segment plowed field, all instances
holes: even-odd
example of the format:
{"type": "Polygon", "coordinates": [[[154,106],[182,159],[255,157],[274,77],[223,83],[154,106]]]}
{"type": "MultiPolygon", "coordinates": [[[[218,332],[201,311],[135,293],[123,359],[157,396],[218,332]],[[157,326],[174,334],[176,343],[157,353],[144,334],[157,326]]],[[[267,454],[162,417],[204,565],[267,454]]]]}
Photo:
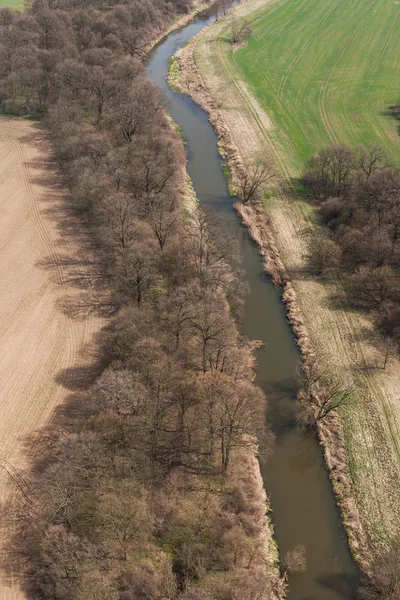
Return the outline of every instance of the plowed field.
{"type": "MultiPolygon", "coordinates": [[[[95,359],[95,335],[101,327],[101,320],[93,315],[69,316],[68,307],[78,306],[86,289],[91,267],[89,243],[69,205],[68,197],[54,163],[49,142],[44,131],[28,121],[2,118],[0,122],[0,467],[0,499],[4,499],[10,494],[19,494],[18,489],[12,481],[25,462],[24,441],[47,423],[54,409],[72,391],[85,384],[85,380],[95,359]]],[[[12,600],[22,597],[16,586],[10,587],[4,581],[0,586],[0,600],[12,600]]]]}

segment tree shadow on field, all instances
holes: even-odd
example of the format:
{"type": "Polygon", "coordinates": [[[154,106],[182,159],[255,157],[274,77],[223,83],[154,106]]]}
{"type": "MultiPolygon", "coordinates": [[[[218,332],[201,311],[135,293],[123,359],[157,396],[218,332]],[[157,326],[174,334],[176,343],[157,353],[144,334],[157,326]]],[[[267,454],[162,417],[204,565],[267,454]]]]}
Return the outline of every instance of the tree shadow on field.
{"type": "MultiPolygon", "coordinates": [[[[26,562],[26,554],[30,551],[28,546],[21,550],[26,541],[20,537],[24,527],[31,527],[36,517],[37,485],[42,473],[56,463],[60,451],[73,440],[82,434],[82,423],[88,422],[93,410],[88,401],[88,393],[92,385],[107,366],[108,362],[103,351],[104,345],[105,327],[81,351],[89,365],[70,367],[59,371],[55,378],[58,383],[71,392],[65,400],[54,408],[49,421],[46,425],[20,441],[26,466],[22,470],[7,461],[0,460],[0,465],[6,471],[10,484],[16,492],[11,500],[0,505],[0,527],[2,542],[7,550],[2,556],[0,571],[2,582],[14,588],[19,585],[26,597],[33,598],[29,573],[29,566],[26,562]]],[[[68,470],[68,462],[63,465],[68,470]]]]}
{"type": "MultiPolygon", "coordinates": [[[[69,367],[47,374],[66,391],[66,397],[50,388],[54,395],[42,409],[40,414],[52,414],[47,425],[24,439],[17,439],[23,450],[22,456],[17,456],[18,463],[13,465],[5,447],[0,458],[0,465],[8,483],[16,492],[8,503],[0,506],[1,545],[2,557],[0,569],[2,581],[15,587],[19,584],[28,597],[32,597],[27,563],[23,561],[22,547],[25,542],[15,531],[23,531],[36,519],[35,475],[52,463],[63,444],[67,444],[74,434],[80,436],[83,420],[88,418],[88,390],[107,365],[104,350],[105,326],[100,330],[101,322],[92,330],[90,326],[82,330],[82,336],[78,333],[78,344],[68,338],[76,334],[67,327],[65,331],[65,347],[71,341],[68,359],[65,363],[69,367]],[[20,470],[21,463],[28,465],[20,470]]],[[[94,245],[69,202],[65,187],[50,153],[48,135],[41,127],[32,126],[31,132],[19,141],[29,147],[36,146],[44,151],[22,164],[28,183],[33,187],[28,191],[29,217],[46,256],[36,264],[37,268],[46,271],[49,279],[58,288],[60,299],[57,307],[70,317],[84,319],[94,312],[99,315],[110,314],[111,299],[107,289],[107,282],[94,258],[94,245]],[[40,185],[41,189],[36,194],[35,185],[40,185]]],[[[30,414],[23,417],[31,418],[30,414]]]]}
{"type": "MultiPolygon", "coordinates": [[[[31,184],[41,186],[39,197],[35,199],[31,210],[40,236],[48,252],[47,256],[36,263],[37,267],[47,272],[51,281],[61,288],[62,292],[56,304],[59,309],[70,318],[83,320],[94,314],[100,317],[105,317],[114,314],[118,308],[114,302],[109,289],[109,279],[97,257],[98,253],[95,243],[84,226],[81,219],[72,203],[52,151],[49,134],[40,126],[35,126],[33,131],[23,138],[22,142],[31,145],[36,145],[45,151],[40,152],[39,157],[26,163],[28,177],[32,171],[31,184]]],[[[85,390],[92,384],[105,365],[99,362],[101,353],[98,349],[103,347],[104,326],[84,347],[79,349],[74,365],[60,371],[56,378],[57,383],[72,391],[85,390]],[[84,366],[79,365],[79,354],[84,358],[84,366]]]]}
{"type": "Polygon", "coordinates": [[[79,391],[85,391],[94,383],[96,379],[106,366],[106,361],[102,357],[103,353],[101,350],[104,346],[104,332],[100,332],[99,334],[95,335],[93,340],[81,349],[81,353],[85,358],[85,365],[78,365],[61,369],[56,376],[56,382],[72,392],[79,391]]]}
{"type": "Polygon", "coordinates": [[[300,177],[291,177],[288,179],[281,180],[279,183],[279,193],[283,196],[289,200],[293,202],[297,202],[301,199],[311,205],[315,206],[315,203],[308,190],[305,184],[303,177],[299,176],[300,177]]]}
{"type": "Polygon", "coordinates": [[[348,313],[354,313],[359,312],[349,301],[346,290],[338,284],[336,279],[325,277],[327,278],[323,279],[327,292],[326,297],[321,302],[321,306],[330,310],[348,313]]]}
{"type": "MultiPolygon", "coordinates": [[[[38,236],[49,254],[35,265],[46,271],[50,280],[62,291],[56,304],[59,309],[70,318],[85,319],[94,314],[103,317],[114,313],[116,309],[107,287],[108,279],[104,277],[96,260],[95,246],[68,199],[66,189],[52,156],[48,134],[39,126],[33,126],[32,131],[21,139],[21,143],[46,149],[37,158],[25,163],[28,180],[33,185],[43,186],[39,194],[30,193],[30,216],[36,227],[38,236]]],[[[20,439],[28,465],[26,478],[48,452],[43,451],[44,446],[48,447],[60,433],[75,422],[81,422],[86,413],[85,395],[90,387],[108,365],[108,359],[104,350],[109,323],[98,323],[93,332],[88,326],[85,339],[82,333],[82,342],[71,346],[68,366],[54,374],[54,380],[70,394],[54,408],[48,425],[25,439],[20,439]]],[[[65,346],[68,342],[68,327],[65,333],[65,346]]],[[[13,570],[13,582],[16,575],[13,570]]]]}
{"type": "Polygon", "coordinates": [[[397,127],[397,132],[399,136],[400,134],[400,122],[399,124],[400,116],[400,104],[396,104],[398,105],[393,105],[389,106],[386,110],[382,111],[381,115],[385,117],[396,121],[397,127]]]}
{"type": "Polygon", "coordinates": [[[30,184],[41,186],[40,194],[32,202],[31,213],[41,240],[49,254],[35,264],[38,268],[46,271],[49,275],[50,280],[65,291],[57,301],[58,309],[70,318],[84,319],[92,315],[107,316],[114,313],[116,308],[108,288],[108,276],[96,256],[96,245],[86,231],[76,210],[72,204],[54,157],[51,153],[49,135],[39,127],[34,127],[33,132],[21,139],[22,143],[38,146],[46,151],[40,153],[39,157],[25,163],[30,184]]]}

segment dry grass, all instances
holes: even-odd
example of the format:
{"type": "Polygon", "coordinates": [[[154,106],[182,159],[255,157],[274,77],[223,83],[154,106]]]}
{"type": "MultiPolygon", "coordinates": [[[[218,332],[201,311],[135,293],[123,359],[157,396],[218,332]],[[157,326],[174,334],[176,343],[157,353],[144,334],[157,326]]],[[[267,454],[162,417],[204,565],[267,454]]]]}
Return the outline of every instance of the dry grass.
{"type": "MultiPolygon", "coordinates": [[[[96,359],[95,336],[104,321],[91,313],[84,318],[72,318],[59,308],[80,300],[91,274],[91,254],[88,240],[68,205],[68,199],[55,168],[48,141],[42,130],[27,121],[1,118],[0,123],[0,194],[1,210],[0,233],[1,246],[0,261],[0,408],[1,412],[0,427],[1,464],[0,477],[0,501],[19,492],[8,476],[13,466],[18,470],[25,466],[24,441],[47,423],[55,407],[60,404],[71,391],[84,384],[96,359]]],[[[17,587],[0,583],[0,600],[14,600],[23,598],[17,587]]]]}
{"type": "MultiPolygon", "coordinates": [[[[307,233],[313,226],[312,209],[300,199],[295,201],[280,193],[266,203],[266,213],[250,208],[241,208],[240,213],[263,254],[267,271],[285,285],[283,298],[305,360],[317,353],[339,377],[353,380],[357,389],[357,398],[352,406],[328,421],[320,430],[320,438],[325,448],[326,459],[343,513],[343,518],[355,556],[368,569],[371,548],[386,544],[391,536],[400,533],[400,449],[398,444],[400,425],[400,361],[394,359],[385,371],[368,367],[384,361],[371,341],[374,326],[368,317],[348,309],[341,284],[338,280],[322,283],[309,277],[306,266],[307,233]]],[[[194,100],[205,108],[221,139],[221,146],[229,157],[234,179],[243,167],[243,160],[261,151],[272,152],[285,178],[285,166],[280,161],[269,138],[269,132],[274,127],[249,92],[230,67],[226,54],[232,51],[226,41],[226,22],[220,21],[207,28],[178,53],[182,72],[181,78],[175,76],[175,84],[193,96],[194,100]]],[[[246,0],[234,10],[241,15],[250,14],[265,4],[265,0],[246,0]]]]}

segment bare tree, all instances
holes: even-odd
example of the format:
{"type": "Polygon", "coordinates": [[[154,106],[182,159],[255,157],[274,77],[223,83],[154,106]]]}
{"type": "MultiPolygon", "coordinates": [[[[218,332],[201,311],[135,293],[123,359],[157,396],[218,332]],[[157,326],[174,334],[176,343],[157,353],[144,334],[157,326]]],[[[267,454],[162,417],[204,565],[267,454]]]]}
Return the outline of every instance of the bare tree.
{"type": "Polygon", "coordinates": [[[399,346],[395,339],[391,337],[383,336],[385,337],[380,338],[376,344],[378,348],[381,352],[383,356],[382,369],[385,370],[390,359],[398,354],[399,346]]]}
{"type": "Polygon", "coordinates": [[[201,381],[202,391],[206,408],[211,454],[218,452],[221,471],[225,474],[229,467],[232,453],[235,448],[243,448],[254,449],[254,433],[263,429],[263,409],[265,400],[260,389],[248,382],[236,382],[231,378],[219,373],[213,373],[205,376],[201,381]]]}
{"type": "Polygon", "coordinates": [[[131,244],[129,248],[125,248],[118,256],[115,265],[113,274],[118,294],[122,301],[133,301],[140,305],[146,293],[151,287],[158,276],[157,270],[155,266],[156,262],[156,255],[153,247],[143,241],[139,241],[131,244]]]}
{"type": "Polygon", "coordinates": [[[232,44],[237,45],[243,43],[251,34],[251,27],[249,23],[244,19],[239,19],[235,17],[230,21],[229,28],[232,44]]]}
{"type": "Polygon", "coordinates": [[[336,268],[339,266],[341,257],[341,251],[339,246],[325,235],[319,235],[317,234],[312,236],[308,244],[308,252],[307,257],[311,268],[315,274],[320,275],[324,274],[328,271],[336,268]]]}
{"type": "Polygon", "coordinates": [[[95,568],[84,576],[75,600],[88,600],[89,598],[92,600],[119,600],[119,595],[112,582],[112,578],[106,577],[108,576],[95,568]]]}
{"type": "Polygon", "coordinates": [[[65,31],[61,17],[58,13],[47,8],[44,8],[36,12],[35,17],[37,23],[39,27],[40,44],[45,50],[49,50],[55,48],[61,49],[63,45],[65,35],[65,31]]]}
{"type": "Polygon", "coordinates": [[[330,413],[338,408],[345,406],[349,403],[355,390],[354,384],[348,384],[336,381],[332,378],[324,377],[320,382],[316,390],[314,390],[310,404],[310,397],[305,398],[299,418],[299,423],[308,426],[315,427],[319,421],[323,421],[330,413]]]}
{"type": "Polygon", "coordinates": [[[298,420],[301,425],[315,427],[319,421],[323,420],[336,409],[345,406],[350,402],[355,390],[354,384],[350,382],[344,382],[339,379],[336,373],[327,369],[320,359],[314,357],[305,365],[305,372],[304,387],[299,396],[301,403],[298,420]]]}
{"type": "Polygon", "coordinates": [[[365,179],[369,179],[375,172],[380,170],[387,165],[388,159],[383,149],[378,144],[372,143],[368,145],[361,145],[356,148],[356,167],[365,179]]]}
{"type": "Polygon", "coordinates": [[[232,280],[232,272],[228,265],[237,265],[238,259],[238,250],[231,236],[226,233],[214,212],[199,209],[183,223],[185,234],[185,240],[187,244],[187,253],[190,259],[191,267],[195,272],[201,287],[209,290],[226,289],[226,285],[232,280]]]}
{"type": "Polygon", "coordinates": [[[336,196],[341,196],[347,192],[356,167],[356,159],[355,152],[350,148],[343,144],[339,144],[326,147],[307,161],[306,172],[304,175],[304,180],[315,196],[325,199],[336,196]]]}
{"type": "Polygon", "coordinates": [[[395,279],[395,275],[392,269],[388,266],[384,266],[375,268],[371,267],[363,266],[351,278],[350,298],[353,304],[370,309],[378,309],[390,296],[392,292],[395,279]]]}
{"type": "Polygon", "coordinates": [[[67,59],[58,65],[57,70],[58,82],[61,87],[71,91],[72,95],[77,98],[80,92],[87,87],[88,69],[81,63],[73,59],[67,59]]]}
{"type": "Polygon", "coordinates": [[[117,193],[107,196],[101,204],[100,209],[100,215],[102,223],[104,240],[110,248],[113,256],[121,254],[126,251],[137,242],[142,240],[147,236],[146,228],[142,222],[138,219],[136,204],[132,197],[122,191],[117,192],[117,193]]]}
{"type": "Polygon", "coordinates": [[[400,541],[398,537],[390,542],[389,549],[375,556],[373,563],[373,572],[370,578],[365,578],[364,584],[361,586],[360,595],[360,600],[397,600],[400,596],[400,541]]]}
{"type": "Polygon", "coordinates": [[[142,205],[142,216],[149,224],[157,240],[157,241],[162,252],[167,241],[173,233],[180,216],[177,205],[175,194],[169,190],[156,194],[148,194],[145,201],[142,205]]]}
{"type": "Polygon", "coordinates": [[[197,294],[195,294],[193,289],[184,287],[179,287],[174,289],[173,293],[165,299],[165,309],[164,321],[166,326],[173,336],[175,350],[179,350],[182,337],[185,331],[187,331],[192,320],[195,309],[197,294]]]}
{"type": "Polygon", "coordinates": [[[221,16],[225,16],[227,12],[231,5],[231,4],[230,0],[218,0],[213,4],[213,8],[216,21],[221,16]]]}
{"type": "Polygon", "coordinates": [[[130,480],[125,486],[121,481],[118,491],[106,493],[102,495],[100,510],[101,526],[101,534],[105,540],[109,540],[115,543],[122,553],[123,560],[127,560],[130,552],[139,555],[141,547],[150,536],[152,527],[152,522],[146,501],[144,492],[130,480]]]}
{"type": "Polygon", "coordinates": [[[325,381],[322,390],[319,391],[319,407],[316,419],[318,421],[322,420],[334,410],[346,405],[350,401],[351,397],[355,390],[354,384],[344,384],[340,382],[332,382],[325,381]]]}
{"type": "Polygon", "coordinates": [[[142,208],[144,214],[147,209],[147,205],[151,205],[155,197],[160,194],[169,192],[175,195],[181,182],[182,174],[180,166],[184,157],[183,145],[175,138],[166,135],[162,132],[154,138],[149,130],[143,143],[134,147],[126,166],[126,173],[127,187],[142,208]]]}
{"type": "Polygon", "coordinates": [[[105,71],[101,66],[94,66],[89,74],[87,82],[87,86],[93,97],[96,109],[96,125],[100,124],[102,117],[105,103],[111,100],[117,93],[119,89],[119,83],[112,77],[110,73],[105,71]]]}
{"type": "Polygon", "coordinates": [[[136,415],[147,401],[148,397],[148,392],[145,386],[140,382],[137,374],[129,370],[117,370],[107,369],[101,376],[92,387],[89,394],[89,403],[94,413],[102,411],[113,411],[120,415],[136,415]]]}
{"type": "Polygon", "coordinates": [[[120,27],[118,30],[118,36],[120,39],[126,52],[132,57],[140,57],[144,54],[145,50],[148,45],[148,33],[141,30],[137,30],[129,26],[124,28],[120,27]]]}
{"type": "Polygon", "coordinates": [[[236,341],[237,334],[235,329],[232,324],[226,305],[223,300],[218,294],[208,290],[203,295],[198,298],[196,306],[193,309],[190,319],[192,334],[192,343],[194,358],[204,373],[208,371],[218,371],[223,372],[226,366],[230,352],[236,341]]]}
{"type": "Polygon", "coordinates": [[[253,202],[257,200],[260,191],[269,183],[271,183],[277,174],[277,170],[271,157],[256,157],[246,166],[239,180],[239,194],[241,201],[245,204],[253,202]]]}
{"type": "Polygon", "coordinates": [[[282,562],[283,569],[288,573],[303,572],[307,570],[306,554],[306,550],[304,546],[298,543],[294,548],[288,551],[284,556],[282,562]]]}
{"type": "Polygon", "coordinates": [[[126,142],[130,144],[136,136],[143,134],[148,130],[153,128],[158,114],[160,114],[163,107],[163,102],[158,92],[153,85],[146,81],[138,81],[116,106],[111,106],[109,110],[107,119],[109,126],[115,128],[118,138],[122,139],[126,142]]]}
{"type": "Polygon", "coordinates": [[[93,568],[94,561],[90,561],[91,555],[89,545],[81,540],[78,536],[68,531],[62,525],[50,525],[45,531],[43,535],[42,548],[43,557],[45,560],[47,580],[40,582],[42,591],[46,591],[46,583],[48,587],[50,581],[58,593],[60,598],[67,598],[75,595],[85,574],[91,567],[93,568]]]}
{"type": "Polygon", "coordinates": [[[0,26],[7,26],[11,25],[12,22],[14,17],[14,11],[10,8],[6,6],[2,6],[0,9],[0,26]]]}

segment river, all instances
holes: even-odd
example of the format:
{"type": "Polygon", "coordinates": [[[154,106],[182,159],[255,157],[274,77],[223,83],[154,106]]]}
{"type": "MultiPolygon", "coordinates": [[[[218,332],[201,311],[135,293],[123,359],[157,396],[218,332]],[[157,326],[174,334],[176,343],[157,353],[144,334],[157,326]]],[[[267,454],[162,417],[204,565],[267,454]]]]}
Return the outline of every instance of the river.
{"type": "Polygon", "coordinates": [[[232,207],[234,200],[229,194],[226,179],[221,169],[222,162],[217,150],[217,137],[205,113],[188,98],[172,91],[167,84],[168,60],[183,44],[214,19],[213,17],[199,16],[182,29],[173,32],[154,48],[147,61],[147,72],[151,80],[160,86],[168,101],[168,112],[183,130],[187,143],[188,171],[201,206],[210,206],[220,215],[229,230],[239,239],[246,279],[250,290],[246,298],[242,332],[251,339],[263,340],[264,347],[257,351],[257,367],[256,380],[266,393],[268,401],[267,419],[276,437],[273,452],[261,466],[265,486],[271,503],[274,534],[281,556],[298,544],[306,548],[307,571],[289,576],[288,600],[352,600],[356,597],[359,575],[350,553],[319,444],[313,431],[297,429],[294,422],[300,356],[281,299],[281,290],[275,287],[264,272],[257,248],[241,225],[232,207]]]}

